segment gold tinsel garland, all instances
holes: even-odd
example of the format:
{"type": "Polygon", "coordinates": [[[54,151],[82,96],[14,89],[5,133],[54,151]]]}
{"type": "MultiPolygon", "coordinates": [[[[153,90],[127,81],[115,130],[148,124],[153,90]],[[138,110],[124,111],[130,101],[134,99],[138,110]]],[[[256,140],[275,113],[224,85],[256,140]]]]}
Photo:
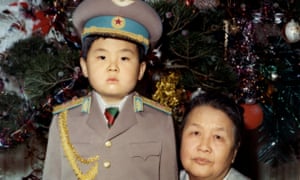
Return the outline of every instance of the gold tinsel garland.
{"type": "Polygon", "coordinates": [[[67,124],[67,111],[63,111],[59,116],[59,123],[61,140],[64,151],[66,156],[69,161],[72,168],[76,175],[79,180],[91,180],[95,178],[98,173],[98,163],[99,157],[97,154],[96,156],[85,159],[79,155],[79,154],[71,143],[70,141],[68,129],[67,124]],[[85,164],[89,164],[94,162],[94,165],[85,173],[82,172],[78,166],[76,162],[76,161],[80,161],[80,162],[85,164]]]}
{"type": "Polygon", "coordinates": [[[163,76],[156,84],[156,92],[153,94],[152,98],[161,104],[167,106],[171,108],[173,108],[180,104],[181,101],[184,96],[183,97],[184,89],[182,88],[178,88],[177,86],[179,82],[180,78],[180,77],[179,73],[174,72],[170,72],[167,76],[163,76]]]}

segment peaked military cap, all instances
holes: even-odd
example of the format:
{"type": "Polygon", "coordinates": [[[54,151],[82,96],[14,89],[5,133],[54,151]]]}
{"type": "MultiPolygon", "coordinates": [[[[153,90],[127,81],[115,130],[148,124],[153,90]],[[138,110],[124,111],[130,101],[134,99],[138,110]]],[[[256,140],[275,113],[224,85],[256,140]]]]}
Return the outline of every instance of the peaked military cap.
{"type": "Polygon", "coordinates": [[[93,34],[97,34],[111,37],[115,37],[136,42],[144,46],[146,53],[150,46],[154,47],[157,42],[160,38],[162,33],[162,25],[161,20],[159,16],[153,8],[147,3],[141,0],[83,0],[75,10],[73,14],[73,23],[78,33],[80,33],[82,41],[88,36],[93,34]]]}

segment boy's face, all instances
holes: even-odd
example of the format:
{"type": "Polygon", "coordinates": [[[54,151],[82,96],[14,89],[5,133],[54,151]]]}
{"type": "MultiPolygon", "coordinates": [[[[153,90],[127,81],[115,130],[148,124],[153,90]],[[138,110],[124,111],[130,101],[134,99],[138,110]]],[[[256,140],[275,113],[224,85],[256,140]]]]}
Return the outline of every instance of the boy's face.
{"type": "Polygon", "coordinates": [[[222,111],[206,105],[202,105],[194,108],[187,117],[187,121],[184,127],[182,135],[180,157],[183,166],[189,174],[191,179],[210,179],[219,180],[223,179],[235,158],[237,151],[234,145],[235,139],[234,133],[235,129],[234,125],[230,118],[222,111]]]}
{"type": "Polygon", "coordinates": [[[139,57],[138,50],[137,46],[133,43],[127,41],[110,38],[100,38],[95,40],[91,46],[87,55],[87,59],[80,58],[80,63],[84,76],[88,78],[91,85],[102,97],[106,103],[110,104],[114,104],[119,102],[120,100],[134,89],[138,80],[141,80],[144,74],[146,67],[146,62],[139,63],[139,57]]]}

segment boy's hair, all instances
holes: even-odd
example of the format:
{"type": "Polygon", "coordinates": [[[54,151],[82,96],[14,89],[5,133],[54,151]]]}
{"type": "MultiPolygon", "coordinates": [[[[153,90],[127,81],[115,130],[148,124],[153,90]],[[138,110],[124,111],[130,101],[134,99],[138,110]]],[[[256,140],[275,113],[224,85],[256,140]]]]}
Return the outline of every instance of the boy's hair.
{"type": "MultiPolygon", "coordinates": [[[[81,53],[81,57],[85,59],[86,60],[88,52],[90,48],[94,41],[100,38],[110,38],[112,37],[97,35],[91,35],[87,37],[86,37],[82,43],[81,53]]],[[[139,58],[139,62],[141,62],[145,61],[145,57],[146,55],[144,53],[145,50],[143,45],[133,42],[132,42],[128,40],[128,42],[130,42],[136,44],[138,50],[139,58]]],[[[115,39],[119,39],[119,38],[113,38],[115,39]]],[[[124,40],[122,39],[120,39],[120,40],[124,40]]]]}
{"type": "Polygon", "coordinates": [[[183,123],[181,129],[181,133],[183,129],[189,115],[191,111],[197,107],[205,105],[210,106],[219,110],[220,110],[226,114],[230,119],[233,123],[235,127],[235,147],[238,148],[242,140],[243,133],[244,131],[243,108],[237,104],[234,100],[222,94],[216,93],[205,93],[197,96],[192,99],[186,107],[185,112],[183,118],[183,123]]]}

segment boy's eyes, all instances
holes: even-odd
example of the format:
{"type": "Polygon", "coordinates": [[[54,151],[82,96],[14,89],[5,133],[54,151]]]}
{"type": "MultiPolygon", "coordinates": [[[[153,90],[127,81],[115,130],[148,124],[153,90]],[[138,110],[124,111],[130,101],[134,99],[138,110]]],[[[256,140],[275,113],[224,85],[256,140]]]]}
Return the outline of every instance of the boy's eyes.
{"type": "MultiPolygon", "coordinates": [[[[106,56],[98,56],[97,59],[103,60],[107,59],[106,56]]],[[[120,57],[121,60],[124,61],[131,59],[130,58],[125,56],[124,57],[120,57]]]]}
{"type": "Polygon", "coordinates": [[[121,57],[122,62],[123,61],[128,60],[130,59],[127,57],[121,57]]]}
{"type": "Polygon", "coordinates": [[[97,56],[96,58],[100,60],[105,60],[107,58],[104,56],[97,56]]]}

